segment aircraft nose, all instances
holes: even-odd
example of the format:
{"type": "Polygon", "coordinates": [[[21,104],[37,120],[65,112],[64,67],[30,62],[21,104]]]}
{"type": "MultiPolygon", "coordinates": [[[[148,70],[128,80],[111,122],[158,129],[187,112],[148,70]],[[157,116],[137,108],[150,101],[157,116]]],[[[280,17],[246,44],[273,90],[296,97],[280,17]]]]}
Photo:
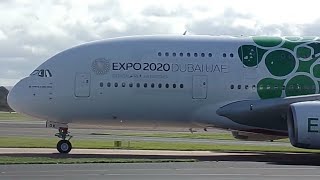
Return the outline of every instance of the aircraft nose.
{"type": "Polygon", "coordinates": [[[24,95],[23,91],[25,83],[23,81],[25,80],[23,79],[19,81],[9,92],[7,99],[8,104],[14,111],[18,112],[23,113],[24,101],[24,95]]]}

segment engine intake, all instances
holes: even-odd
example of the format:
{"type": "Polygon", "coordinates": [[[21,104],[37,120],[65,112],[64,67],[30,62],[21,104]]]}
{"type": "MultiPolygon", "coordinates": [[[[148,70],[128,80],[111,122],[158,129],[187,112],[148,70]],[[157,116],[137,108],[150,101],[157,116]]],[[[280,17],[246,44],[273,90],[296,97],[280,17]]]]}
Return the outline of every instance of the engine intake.
{"type": "Polygon", "coordinates": [[[287,117],[288,128],[288,132],[291,144],[296,147],[310,149],[320,149],[320,101],[310,101],[304,102],[294,103],[290,105],[289,111],[287,117]]]}

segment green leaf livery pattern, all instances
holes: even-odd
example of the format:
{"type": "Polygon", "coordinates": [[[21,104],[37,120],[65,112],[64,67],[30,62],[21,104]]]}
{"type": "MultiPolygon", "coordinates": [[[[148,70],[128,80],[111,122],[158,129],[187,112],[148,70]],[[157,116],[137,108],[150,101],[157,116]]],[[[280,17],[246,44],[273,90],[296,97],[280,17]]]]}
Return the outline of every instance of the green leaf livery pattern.
{"type": "Polygon", "coordinates": [[[260,80],[257,85],[257,93],[261,99],[277,98],[285,96],[295,96],[319,93],[320,71],[320,40],[316,37],[275,37],[264,36],[260,37],[252,37],[254,44],[246,44],[239,47],[238,52],[239,57],[242,63],[246,67],[255,67],[259,68],[264,65],[269,74],[266,78],[260,80]]]}

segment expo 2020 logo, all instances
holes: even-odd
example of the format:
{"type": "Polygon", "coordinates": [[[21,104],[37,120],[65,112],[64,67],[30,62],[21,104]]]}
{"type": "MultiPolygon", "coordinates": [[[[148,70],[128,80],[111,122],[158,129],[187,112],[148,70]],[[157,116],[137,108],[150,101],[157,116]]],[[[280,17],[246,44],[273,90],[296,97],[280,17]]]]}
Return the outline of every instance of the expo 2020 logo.
{"type": "Polygon", "coordinates": [[[93,72],[94,72],[98,75],[103,75],[109,72],[110,68],[110,64],[109,60],[107,60],[104,58],[97,58],[99,59],[95,59],[92,64],[92,68],[93,72]]]}

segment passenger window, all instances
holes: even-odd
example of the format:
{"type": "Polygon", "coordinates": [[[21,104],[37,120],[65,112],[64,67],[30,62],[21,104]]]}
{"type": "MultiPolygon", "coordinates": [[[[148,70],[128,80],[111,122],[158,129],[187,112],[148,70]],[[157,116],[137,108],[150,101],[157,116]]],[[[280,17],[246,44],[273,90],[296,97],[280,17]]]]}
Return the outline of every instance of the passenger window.
{"type": "Polygon", "coordinates": [[[183,88],[184,87],[183,84],[180,84],[180,88],[183,88]]]}
{"type": "Polygon", "coordinates": [[[256,85],[252,85],[252,89],[255,90],[256,89],[256,85]]]}
{"type": "Polygon", "coordinates": [[[173,88],[176,88],[176,84],[173,84],[173,88]]]}
{"type": "Polygon", "coordinates": [[[133,83],[129,83],[129,87],[133,87],[133,83]]]}
{"type": "Polygon", "coordinates": [[[162,88],[162,84],[158,84],[158,88],[162,88]]]}
{"type": "Polygon", "coordinates": [[[248,89],[250,87],[247,85],[245,85],[245,89],[248,89]]]}
{"type": "Polygon", "coordinates": [[[209,53],[208,56],[211,57],[212,57],[212,53],[209,53]]]}
{"type": "Polygon", "coordinates": [[[299,85],[297,85],[297,89],[300,90],[301,88],[301,86],[299,85]]]}
{"type": "Polygon", "coordinates": [[[270,85],[267,85],[267,90],[270,90],[271,89],[270,85]]]}
{"type": "Polygon", "coordinates": [[[192,55],[189,53],[187,53],[187,56],[190,57],[192,55]]]}
{"type": "Polygon", "coordinates": [[[223,57],[226,57],[226,53],[223,53],[223,57]]]}
{"type": "Polygon", "coordinates": [[[107,87],[111,87],[111,83],[109,81],[107,84],[107,87]]]}
{"type": "Polygon", "coordinates": [[[44,70],[40,70],[38,74],[40,77],[44,77],[44,70]]]}
{"type": "Polygon", "coordinates": [[[230,89],[234,89],[234,85],[232,85],[231,84],[230,89]]]}
{"type": "Polygon", "coordinates": [[[160,52],[158,52],[158,56],[161,56],[163,54],[160,52]]]}
{"type": "Polygon", "coordinates": [[[238,89],[241,89],[241,85],[238,85],[238,89]]]}
{"type": "Polygon", "coordinates": [[[123,82],[122,85],[122,87],[125,87],[126,85],[127,84],[123,82]]]}
{"type": "Polygon", "coordinates": [[[198,54],[196,53],[194,53],[194,57],[198,57],[198,54]]]}
{"type": "Polygon", "coordinates": [[[118,87],[118,83],[115,83],[114,86],[117,87],[118,87]]]}
{"type": "Polygon", "coordinates": [[[231,52],[230,57],[234,57],[233,52],[232,54],[231,52]]]}
{"type": "Polygon", "coordinates": [[[147,88],[147,83],[144,83],[144,87],[147,88]]]}
{"type": "Polygon", "coordinates": [[[151,85],[151,88],[154,88],[155,86],[153,82],[151,85]]]}
{"type": "Polygon", "coordinates": [[[165,56],[169,56],[169,53],[167,52],[166,51],[165,56]]]}
{"type": "Polygon", "coordinates": [[[103,82],[100,82],[100,87],[103,87],[103,82]]]}
{"type": "Polygon", "coordinates": [[[138,89],[140,87],[140,83],[137,83],[136,86],[138,89]]]}
{"type": "Polygon", "coordinates": [[[180,53],[180,57],[183,57],[183,53],[180,53]]]}
{"type": "Polygon", "coordinates": [[[174,58],[175,56],[176,58],[176,53],[175,52],[172,54],[174,58]]]}
{"type": "Polygon", "coordinates": [[[169,84],[166,84],[166,88],[169,88],[169,84]]]}

